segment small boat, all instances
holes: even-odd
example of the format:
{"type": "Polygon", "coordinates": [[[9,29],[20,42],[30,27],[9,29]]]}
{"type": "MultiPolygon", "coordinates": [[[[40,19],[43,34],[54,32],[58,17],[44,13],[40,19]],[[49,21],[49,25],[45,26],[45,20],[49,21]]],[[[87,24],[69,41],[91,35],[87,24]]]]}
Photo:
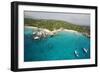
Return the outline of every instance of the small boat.
{"type": "Polygon", "coordinates": [[[89,51],[85,48],[83,48],[83,51],[86,53],[89,51]]]}
{"type": "Polygon", "coordinates": [[[77,50],[74,51],[76,57],[79,57],[77,50]]]}
{"type": "Polygon", "coordinates": [[[36,37],[34,37],[35,40],[40,39],[37,35],[36,37]]]}
{"type": "Polygon", "coordinates": [[[35,32],[31,33],[34,35],[37,33],[35,32]]]}

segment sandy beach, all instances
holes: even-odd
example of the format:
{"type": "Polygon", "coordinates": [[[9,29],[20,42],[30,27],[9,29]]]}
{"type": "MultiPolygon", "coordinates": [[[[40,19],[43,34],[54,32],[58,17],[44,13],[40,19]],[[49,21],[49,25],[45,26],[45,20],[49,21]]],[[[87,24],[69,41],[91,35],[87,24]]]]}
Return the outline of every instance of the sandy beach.
{"type": "Polygon", "coordinates": [[[44,32],[50,35],[52,35],[58,32],[65,31],[67,32],[78,33],[77,31],[66,29],[61,28],[59,29],[54,29],[53,31],[47,30],[49,29],[35,27],[31,26],[24,26],[24,28],[33,28],[35,30],[39,30],[44,32]]]}

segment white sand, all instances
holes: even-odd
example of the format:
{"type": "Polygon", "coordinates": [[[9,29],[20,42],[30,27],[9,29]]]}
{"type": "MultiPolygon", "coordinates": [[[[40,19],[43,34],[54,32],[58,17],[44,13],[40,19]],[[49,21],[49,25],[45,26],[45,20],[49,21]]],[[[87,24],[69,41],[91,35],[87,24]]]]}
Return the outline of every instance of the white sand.
{"type": "Polygon", "coordinates": [[[61,28],[59,29],[55,29],[52,31],[51,31],[47,29],[41,28],[30,26],[25,26],[25,28],[32,28],[36,30],[38,30],[38,29],[50,35],[52,35],[58,32],[63,31],[75,33],[79,33],[77,31],[66,29],[61,28]]]}
{"type": "Polygon", "coordinates": [[[24,26],[24,28],[28,28],[39,29],[36,27],[28,26],[24,26]]]}

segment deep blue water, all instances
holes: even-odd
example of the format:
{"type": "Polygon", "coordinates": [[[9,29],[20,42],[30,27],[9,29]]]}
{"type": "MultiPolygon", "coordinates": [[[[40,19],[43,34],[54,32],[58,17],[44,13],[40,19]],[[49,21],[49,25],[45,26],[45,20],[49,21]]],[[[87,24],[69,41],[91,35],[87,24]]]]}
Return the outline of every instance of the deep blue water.
{"type": "Polygon", "coordinates": [[[90,57],[90,38],[87,37],[79,33],[65,32],[60,32],[55,35],[56,36],[44,38],[39,40],[34,40],[32,34],[33,30],[35,32],[33,29],[25,28],[24,33],[24,60],[25,62],[34,61],[41,61],[56,60],[67,60],[82,59],[89,59],[90,57]],[[88,51],[86,54],[83,49],[84,48],[86,48],[88,51]],[[75,54],[75,50],[76,50],[79,56],[77,57],[75,54]]]}

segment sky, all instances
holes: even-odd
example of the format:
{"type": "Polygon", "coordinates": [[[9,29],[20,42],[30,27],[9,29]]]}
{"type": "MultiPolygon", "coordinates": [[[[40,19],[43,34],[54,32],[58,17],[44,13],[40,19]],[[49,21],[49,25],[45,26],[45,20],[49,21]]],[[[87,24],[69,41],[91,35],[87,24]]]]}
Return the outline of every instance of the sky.
{"type": "Polygon", "coordinates": [[[61,20],[69,22],[75,24],[79,25],[90,26],[90,14],[83,13],[85,14],[81,13],[65,13],[61,12],[63,13],[59,12],[46,12],[32,11],[24,11],[24,17],[26,18],[39,19],[48,19],[61,20]]]}

